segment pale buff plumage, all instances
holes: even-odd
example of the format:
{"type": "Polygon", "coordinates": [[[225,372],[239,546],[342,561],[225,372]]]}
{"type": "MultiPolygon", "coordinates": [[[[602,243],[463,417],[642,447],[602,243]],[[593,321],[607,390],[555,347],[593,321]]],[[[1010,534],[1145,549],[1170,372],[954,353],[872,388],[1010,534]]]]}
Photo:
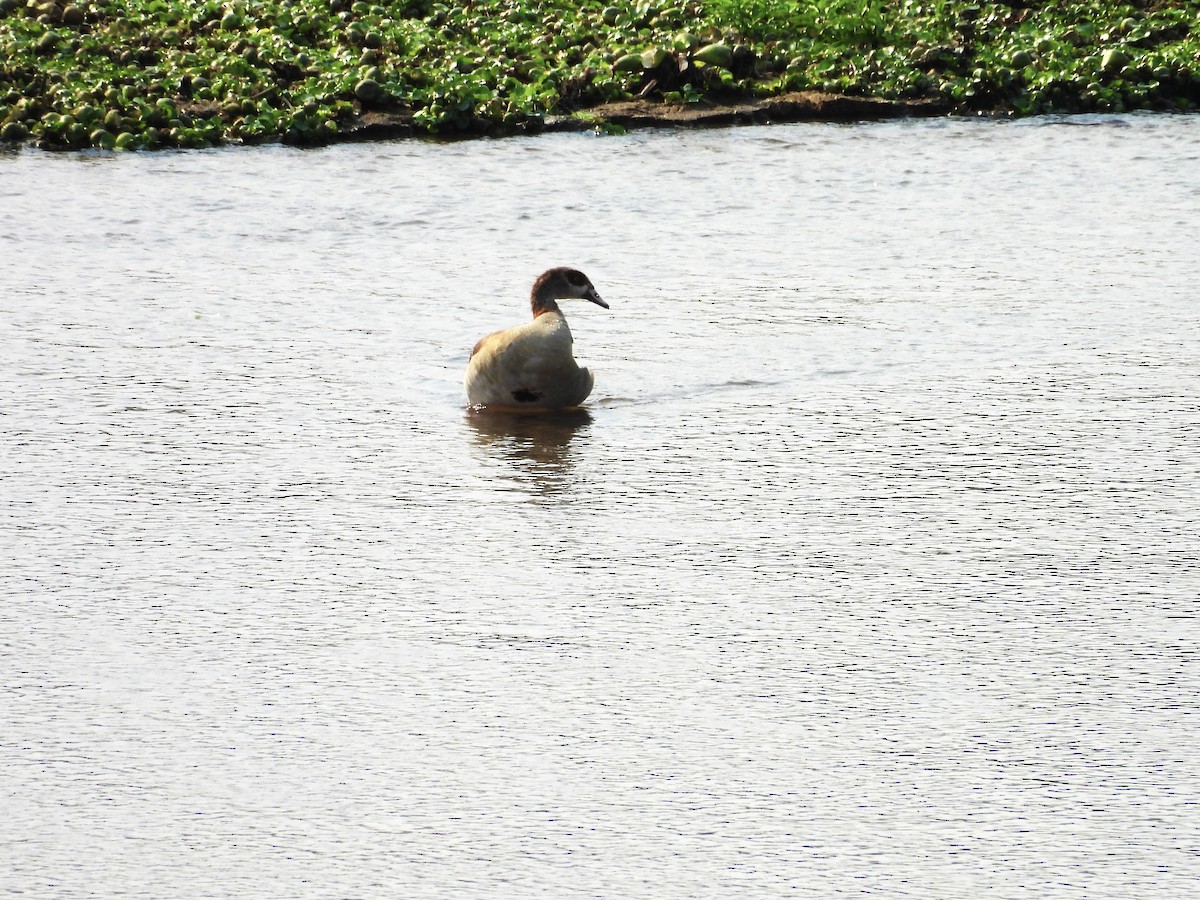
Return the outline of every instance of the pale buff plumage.
{"type": "Polygon", "coordinates": [[[578,365],[573,356],[573,337],[556,300],[582,298],[608,309],[586,275],[576,269],[555,268],[541,274],[530,291],[533,321],[483,337],[473,349],[464,380],[470,406],[535,411],[570,408],[580,405],[591,392],[594,381],[592,372],[578,365]]]}

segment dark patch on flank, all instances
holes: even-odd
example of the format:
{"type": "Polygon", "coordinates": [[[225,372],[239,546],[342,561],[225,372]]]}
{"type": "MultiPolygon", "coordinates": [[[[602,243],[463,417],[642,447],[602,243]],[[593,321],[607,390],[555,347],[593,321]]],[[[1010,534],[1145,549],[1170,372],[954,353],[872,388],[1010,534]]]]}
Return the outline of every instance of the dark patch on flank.
{"type": "Polygon", "coordinates": [[[522,388],[512,391],[512,395],[515,401],[525,403],[534,402],[541,398],[541,394],[522,388]]]}

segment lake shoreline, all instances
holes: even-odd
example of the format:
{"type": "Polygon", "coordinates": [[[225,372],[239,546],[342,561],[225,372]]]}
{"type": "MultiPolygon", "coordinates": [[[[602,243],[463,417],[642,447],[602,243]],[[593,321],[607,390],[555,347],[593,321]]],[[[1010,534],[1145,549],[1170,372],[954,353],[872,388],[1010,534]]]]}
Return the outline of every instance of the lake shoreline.
{"type": "MultiPolygon", "coordinates": [[[[805,91],[770,97],[702,101],[684,104],[641,98],[606,103],[568,115],[551,116],[541,121],[530,121],[521,127],[502,129],[482,123],[478,131],[442,136],[448,139],[468,139],[482,137],[500,137],[547,132],[586,132],[611,133],[654,128],[710,128],[794,123],[803,121],[844,123],[902,118],[928,118],[951,113],[949,105],[938,100],[894,100],[805,91]]],[[[398,108],[364,110],[348,120],[331,143],[402,139],[425,136],[416,125],[411,110],[398,108]]]]}
{"type": "Polygon", "coordinates": [[[531,9],[502,0],[484,0],[462,7],[420,0],[386,6],[358,0],[214,0],[182,6],[154,0],[0,0],[0,144],[58,150],[143,150],[283,143],[298,146],[421,136],[456,138],[569,130],[692,127],[813,120],[846,121],[945,114],[1009,118],[1049,114],[1196,111],[1200,106],[1200,14],[1196,0],[1176,0],[1138,8],[1089,2],[1065,7],[965,3],[795,7],[775,0],[756,5],[737,0],[613,6],[546,4],[531,9]]]}

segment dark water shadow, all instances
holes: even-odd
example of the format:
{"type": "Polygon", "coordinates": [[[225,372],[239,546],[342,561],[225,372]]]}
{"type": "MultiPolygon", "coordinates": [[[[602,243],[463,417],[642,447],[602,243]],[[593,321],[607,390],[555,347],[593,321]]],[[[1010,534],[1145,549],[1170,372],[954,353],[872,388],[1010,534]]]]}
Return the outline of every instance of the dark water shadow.
{"type": "Polygon", "coordinates": [[[465,420],[473,432],[477,446],[487,451],[489,457],[511,462],[513,473],[547,491],[562,490],[569,482],[575,453],[571,445],[585,435],[595,418],[586,408],[534,414],[481,409],[468,411],[465,420]]]}

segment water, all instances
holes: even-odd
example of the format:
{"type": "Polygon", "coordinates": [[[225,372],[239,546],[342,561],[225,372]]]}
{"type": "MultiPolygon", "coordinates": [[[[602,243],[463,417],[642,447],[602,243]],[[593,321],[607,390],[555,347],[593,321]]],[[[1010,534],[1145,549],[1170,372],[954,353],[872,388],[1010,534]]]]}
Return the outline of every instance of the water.
{"type": "Polygon", "coordinates": [[[947,121],[483,141],[86,157],[25,152],[0,157],[0,499],[0,810],[0,880],[13,895],[52,897],[833,896],[1063,898],[1194,897],[1199,870],[1196,603],[1200,587],[1200,327],[1197,314],[1200,141],[1194,117],[1132,117],[1015,123],[947,121]],[[556,263],[582,267],[613,309],[568,305],[578,358],[597,373],[587,412],[539,421],[465,416],[459,380],[475,338],[525,319],[532,277],[556,263]]]}

